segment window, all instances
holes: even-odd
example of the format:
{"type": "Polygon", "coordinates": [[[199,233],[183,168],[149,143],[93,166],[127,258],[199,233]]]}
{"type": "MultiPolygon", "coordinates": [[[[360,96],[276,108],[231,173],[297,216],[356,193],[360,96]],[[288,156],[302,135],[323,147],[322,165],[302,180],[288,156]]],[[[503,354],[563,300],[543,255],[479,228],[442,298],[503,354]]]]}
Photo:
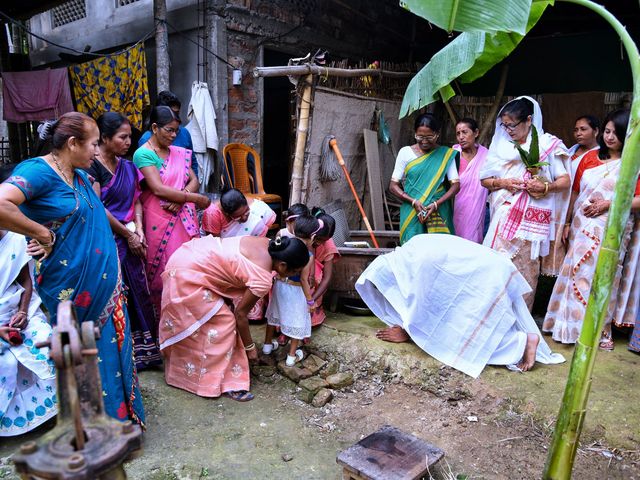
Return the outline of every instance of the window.
{"type": "Polygon", "coordinates": [[[86,7],[85,0],[71,0],[55,7],[51,10],[52,14],[53,28],[59,27],[63,25],[68,24],[86,17],[86,7]]]}
{"type": "Polygon", "coordinates": [[[135,3],[139,1],[140,0],[116,0],[116,7],[120,7],[135,3]]]}

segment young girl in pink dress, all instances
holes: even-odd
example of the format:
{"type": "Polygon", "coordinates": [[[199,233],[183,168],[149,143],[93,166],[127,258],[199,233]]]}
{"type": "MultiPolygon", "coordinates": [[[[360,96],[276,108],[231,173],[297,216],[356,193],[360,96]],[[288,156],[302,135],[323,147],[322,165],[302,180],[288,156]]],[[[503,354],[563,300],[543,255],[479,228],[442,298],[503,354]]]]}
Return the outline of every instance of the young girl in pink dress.
{"type": "Polygon", "coordinates": [[[315,260],[315,280],[312,286],[312,299],[314,302],[314,308],[311,317],[311,323],[312,327],[320,325],[326,317],[322,304],[323,297],[329,286],[333,273],[333,263],[338,260],[339,256],[338,250],[332,238],[335,231],[335,219],[330,215],[326,214],[324,210],[318,207],[314,207],[311,212],[314,217],[323,222],[323,226],[317,233],[313,241],[314,254],[315,260]]]}

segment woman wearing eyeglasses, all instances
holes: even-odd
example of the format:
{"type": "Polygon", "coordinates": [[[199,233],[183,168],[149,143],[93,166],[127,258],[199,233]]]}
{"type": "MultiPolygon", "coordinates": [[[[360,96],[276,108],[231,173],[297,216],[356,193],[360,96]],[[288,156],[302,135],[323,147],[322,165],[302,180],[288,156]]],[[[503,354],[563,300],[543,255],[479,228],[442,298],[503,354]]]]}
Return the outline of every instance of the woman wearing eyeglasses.
{"type": "Polygon", "coordinates": [[[426,233],[437,233],[454,234],[452,198],[457,194],[460,188],[457,167],[459,153],[451,148],[439,146],[437,142],[440,134],[440,124],[432,114],[427,113],[419,116],[414,125],[416,144],[402,148],[398,154],[389,189],[392,193],[403,201],[400,208],[400,243],[404,244],[415,235],[426,233]]]}
{"type": "Polygon", "coordinates": [[[569,175],[570,167],[567,149],[560,139],[543,131],[541,109],[533,98],[523,96],[508,102],[499,112],[496,122],[496,129],[490,146],[487,160],[480,173],[481,184],[490,190],[491,223],[483,244],[509,257],[532,288],[532,292],[525,295],[525,301],[531,311],[540,272],[549,275],[557,275],[564,256],[561,239],[569,198],[570,179],[569,175]],[[516,146],[520,146],[525,152],[530,152],[534,125],[537,132],[539,148],[539,164],[537,173],[526,167],[516,146]]]}
{"type": "Polygon", "coordinates": [[[195,207],[206,209],[210,203],[209,198],[198,193],[199,183],[191,167],[191,151],[171,145],[179,129],[180,120],[170,107],[158,106],[151,111],[150,122],[151,138],[134,152],[133,162],[144,176],[144,189],[141,198],[144,214],[144,233],[147,240],[147,272],[151,298],[158,315],[160,314],[162,283],[161,275],[170,256],[184,243],[194,237],[200,236],[195,207]]]}

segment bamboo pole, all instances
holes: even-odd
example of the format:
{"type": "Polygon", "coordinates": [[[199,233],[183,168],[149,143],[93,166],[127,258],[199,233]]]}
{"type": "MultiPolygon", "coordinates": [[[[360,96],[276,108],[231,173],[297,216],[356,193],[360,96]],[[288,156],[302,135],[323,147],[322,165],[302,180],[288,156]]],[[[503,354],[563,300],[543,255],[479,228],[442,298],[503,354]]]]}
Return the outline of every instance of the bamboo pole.
{"type": "Polygon", "coordinates": [[[313,76],[310,72],[303,80],[304,84],[303,92],[300,105],[300,116],[297,127],[296,134],[296,143],[294,160],[292,169],[290,205],[302,202],[302,184],[304,176],[304,160],[310,113],[313,76]]]}
{"type": "Polygon", "coordinates": [[[596,267],[581,334],[576,344],[567,382],[543,476],[547,480],[569,480],[571,473],[586,412],[594,364],[601,333],[604,324],[618,261],[621,240],[629,215],[636,182],[640,168],[640,52],[623,25],[609,12],[602,6],[587,0],[561,0],[566,2],[581,5],[597,13],[611,25],[618,34],[628,54],[633,78],[633,99],[627,136],[622,154],[620,174],[616,184],[615,193],[610,207],[608,220],[596,267]]]}
{"type": "Polygon", "coordinates": [[[261,67],[254,68],[253,73],[254,77],[263,77],[298,76],[311,74],[322,76],[347,77],[359,77],[363,76],[401,78],[407,78],[411,77],[415,74],[411,72],[398,72],[379,69],[351,69],[328,67],[321,66],[307,63],[303,65],[287,66],[261,67]]]}

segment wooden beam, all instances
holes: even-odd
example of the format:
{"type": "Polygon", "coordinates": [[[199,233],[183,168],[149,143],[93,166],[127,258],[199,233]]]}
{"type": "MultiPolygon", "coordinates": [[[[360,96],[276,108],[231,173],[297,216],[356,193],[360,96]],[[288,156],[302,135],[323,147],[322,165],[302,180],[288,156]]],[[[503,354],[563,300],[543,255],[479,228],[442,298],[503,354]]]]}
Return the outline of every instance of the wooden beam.
{"type": "Polygon", "coordinates": [[[406,78],[412,77],[416,74],[412,72],[399,72],[377,69],[346,69],[330,67],[325,67],[312,64],[303,64],[305,65],[265,67],[258,67],[254,68],[253,73],[254,77],[276,77],[293,75],[294,76],[308,75],[309,74],[323,76],[352,77],[368,76],[377,77],[406,78]]]}

